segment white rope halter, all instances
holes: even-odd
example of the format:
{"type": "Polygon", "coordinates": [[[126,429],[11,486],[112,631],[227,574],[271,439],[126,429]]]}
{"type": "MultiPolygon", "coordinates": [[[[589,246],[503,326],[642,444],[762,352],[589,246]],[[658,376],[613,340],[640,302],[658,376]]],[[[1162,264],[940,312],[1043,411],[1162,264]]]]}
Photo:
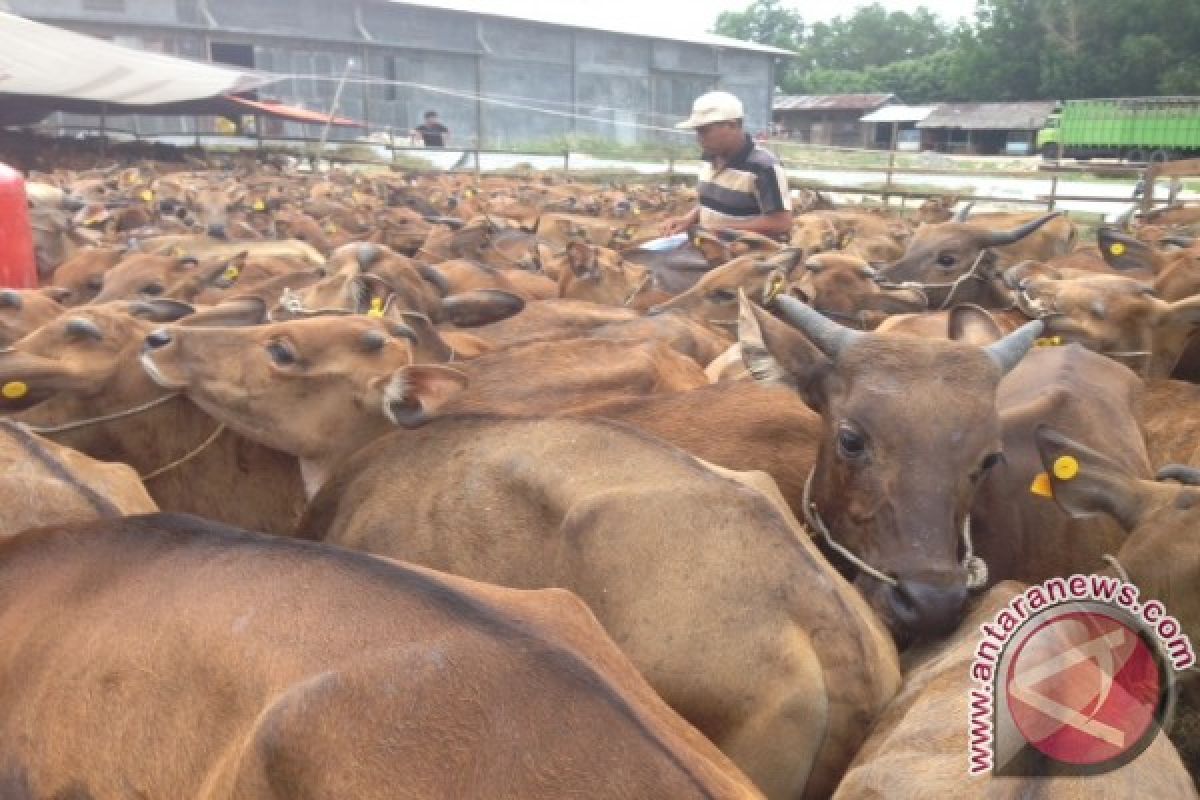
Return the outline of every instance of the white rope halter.
{"type": "MultiPolygon", "coordinates": [[[[847,548],[834,540],[815,503],[811,498],[812,483],[815,472],[815,466],[810,472],[806,480],[803,497],[803,508],[806,525],[821,536],[827,547],[840,555],[862,572],[895,589],[899,584],[897,579],[870,565],[847,548]]],[[[988,573],[986,564],[981,557],[974,555],[970,523],[970,513],[965,516],[962,531],[962,539],[964,547],[964,556],[961,566],[966,570],[967,576],[966,586],[968,590],[973,591],[983,588],[987,584],[988,573]]]]}

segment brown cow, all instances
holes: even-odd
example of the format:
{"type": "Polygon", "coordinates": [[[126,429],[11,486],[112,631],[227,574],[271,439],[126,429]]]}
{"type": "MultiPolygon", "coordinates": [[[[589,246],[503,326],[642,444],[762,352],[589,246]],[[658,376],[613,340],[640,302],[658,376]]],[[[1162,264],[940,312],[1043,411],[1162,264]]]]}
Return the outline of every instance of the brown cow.
{"type": "Polygon", "coordinates": [[[411,328],[363,317],[319,317],[247,328],[163,328],[149,337],[142,363],[159,386],[182,392],[235,430],[266,445],[300,457],[310,495],[319,487],[332,467],[344,457],[391,430],[394,424],[414,425],[447,411],[482,410],[507,413],[548,413],[591,404],[607,398],[684,390],[708,384],[697,363],[660,343],[598,339],[536,342],[482,355],[450,366],[413,365],[411,328]]]}
{"type": "Polygon", "coordinates": [[[1030,486],[1041,469],[1034,433],[1040,424],[1051,424],[1103,451],[1132,473],[1149,478],[1152,470],[1134,410],[1143,384],[1129,369],[1076,345],[1036,349],[1002,380],[995,397],[1002,424],[1004,458],[981,484],[972,509],[977,550],[989,566],[990,580],[1013,579],[1032,583],[1089,569],[1106,553],[1116,552],[1124,538],[1124,531],[1108,521],[1075,521],[1030,493],[1030,486]]]}
{"type": "Polygon", "coordinates": [[[52,287],[47,287],[42,289],[21,290],[9,289],[0,289],[0,348],[7,347],[33,330],[61,314],[65,310],[62,303],[70,294],[68,290],[52,287]]]}
{"type": "Polygon", "coordinates": [[[1142,395],[1138,418],[1144,430],[1151,464],[1180,463],[1200,466],[1200,414],[1196,413],[1200,406],[1200,385],[1174,380],[1149,381],[1142,395]]]}
{"type": "Polygon", "coordinates": [[[979,568],[960,548],[967,536],[968,517],[976,488],[989,470],[1001,461],[1002,430],[994,399],[1002,376],[1018,364],[1043,327],[1035,320],[986,348],[955,342],[883,335],[846,329],[787,295],[775,300],[789,326],[743,298],[740,326],[743,356],[757,378],[791,384],[823,418],[819,448],[811,476],[812,515],[807,515],[810,528],[830,531],[827,537],[857,560],[849,568],[857,585],[902,644],[917,636],[939,636],[954,628],[961,615],[969,587],[982,584],[979,568]]]}
{"type": "Polygon", "coordinates": [[[665,700],[702,730],[772,798],[826,797],[873,717],[895,688],[894,651],[881,625],[775,503],[749,485],[722,475],[678,450],[628,427],[600,420],[449,417],[414,431],[396,432],[349,458],[313,502],[300,528],[326,540],[516,587],[564,586],[577,591],[665,700]]]}
{"type": "Polygon", "coordinates": [[[21,426],[5,419],[0,419],[0,538],[29,528],[131,514],[148,513],[158,510],[132,468],[122,464],[101,462],[31,433],[21,426]]]}
{"type": "Polygon", "coordinates": [[[547,800],[569,796],[753,799],[761,796],[724,756],[658,699],[577,598],[563,591],[516,592],[325,546],[265,537],[184,516],[154,515],[34,531],[0,542],[0,792],[6,797],[193,797],[205,800],[297,800],[322,797],[526,798],[547,800]],[[28,731],[56,731],[52,747],[28,731]]]}
{"type": "MultiPolygon", "coordinates": [[[[1115,562],[1100,571],[1133,583],[1146,601],[1152,598],[1164,603],[1167,612],[1179,622],[1193,649],[1200,643],[1200,555],[1196,536],[1200,529],[1200,470],[1169,466],[1159,470],[1159,482],[1148,480],[1116,461],[1052,429],[1044,427],[1038,431],[1038,445],[1054,500],[1065,512],[1084,521],[1116,521],[1129,535],[1115,556],[1115,562]],[[1055,473],[1054,466],[1063,455],[1076,459],[1077,473],[1065,481],[1055,473]],[[1193,484],[1186,487],[1167,481],[1177,477],[1193,484]]],[[[1183,675],[1183,687],[1172,736],[1194,775],[1200,770],[1200,741],[1196,737],[1200,716],[1200,690],[1194,670],[1183,675]]],[[[1178,640],[1168,640],[1166,648],[1171,659],[1196,655],[1178,640]]]]}
{"type": "Polygon", "coordinates": [[[1035,777],[972,776],[968,774],[970,693],[974,686],[970,669],[980,642],[979,626],[990,621],[1025,588],[1011,581],[993,588],[950,641],[933,646],[921,661],[907,672],[904,685],[865,742],[834,796],[835,800],[860,800],[864,798],[894,798],[898,800],[923,800],[927,798],[980,798],[984,800],[1013,800],[1036,797],[1045,800],[1083,800],[1087,798],[1118,800],[1134,797],[1196,798],[1196,790],[1174,747],[1163,737],[1158,737],[1135,761],[1101,775],[1073,776],[1045,771],[1035,777]]]}
{"type": "Polygon", "coordinates": [[[1153,287],[1127,277],[1098,275],[1067,280],[1030,279],[1017,294],[1018,305],[1028,316],[1043,318],[1048,336],[1066,342],[1076,342],[1129,365],[1146,379],[1169,377],[1190,338],[1200,326],[1200,294],[1170,303],[1157,297],[1153,287]]]}
{"type": "Polygon", "coordinates": [[[103,288],[106,273],[124,257],[126,251],[116,248],[88,248],[79,251],[56,269],[50,283],[70,293],[62,301],[65,305],[74,306],[81,305],[92,301],[103,288]]]}
{"type": "MultiPolygon", "coordinates": [[[[1074,225],[1059,212],[1034,217],[1012,227],[996,229],[998,224],[1012,226],[1015,221],[1010,214],[1008,220],[989,220],[982,217],[966,222],[953,221],[923,226],[914,233],[903,256],[880,270],[884,279],[892,283],[914,282],[927,287],[927,294],[935,287],[948,287],[976,270],[985,281],[972,281],[985,288],[997,273],[1007,267],[1029,259],[1044,261],[1070,251],[1076,236],[1074,225]],[[985,265],[977,264],[982,258],[985,265]]],[[[982,295],[964,295],[958,301],[982,302],[982,295]]],[[[939,306],[944,298],[931,296],[931,301],[939,306]]]]}
{"type": "MultiPolygon", "coordinates": [[[[137,356],[147,336],[158,324],[191,311],[190,307],[165,301],[119,305],[91,306],[70,311],[0,353],[0,386],[19,381],[29,394],[15,402],[0,399],[0,403],[19,408],[42,401],[12,417],[40,430],[87,423],[52,435],[56,440],[98,459],[128,463],[146,477],[147,489],[161,508],[197,514],[274,533],[289,534],[305,499],[297,460],[229,432],[183,397],[171,397],[151,381],[138,364],[137,356]]],[[[262,308],[246,307],[252,319],[262,308]]]]}
{"type": "Polygon", "coordinates": [[[928,308],[928,298],[919,290],[902,287],[882,287],[878,281],[878,272],[861,257],[843,253],[823,253],[811,256],[804,262],[804,272],[791,281],[789,292],[826,316],[864,330],[875,328],[889,315],[915,312],[928,308]]]}
{"type": "Polygon", "coordinates": [[[789,247],[778,253],[766,256],[756,253],[740,256],[706,273],[688,290],[650,309],[649,314],[658,314],[667,311],[677,311],[705,324],[728,328],[736,326],[738,318],[738,291],[743,291],[758,301],[770,296],[770,292],[777,291],[776,282],[781,280],[785,285],[803,255],[799,249],[789,247]]]}

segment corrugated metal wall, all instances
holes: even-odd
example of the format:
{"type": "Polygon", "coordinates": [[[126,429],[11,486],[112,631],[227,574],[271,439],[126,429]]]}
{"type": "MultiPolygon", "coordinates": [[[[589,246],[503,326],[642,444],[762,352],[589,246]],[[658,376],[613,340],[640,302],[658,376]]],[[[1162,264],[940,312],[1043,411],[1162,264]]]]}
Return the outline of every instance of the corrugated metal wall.
{"type": "MultiPolygon", "coordinates": [[[[118,43],[208,61],[211,43],[250,44],[257,68],[300,76],[262,90],[263,96],[327,112],[348,59],[352,77],[398,81],[397,85],[347,83],[338,112],[368,122],[372,129],[392,128],[402,134],[420,123],[423,111],[436,109],[452,132],[452,143],[490,147],[514,147],[573,135],[627,142],[689,139],[639,126],[670,127],[689,112],[694,96],[718,86],[738,94],[747,108],[747,130],[759,131],[770,123],[771,55],[712,47],[377,2],[337,3],[322,0],[6,0],[13,11],[38,20],[110,38],[118,43]]],[[[186,118],[111,118],[110,126],[148,133],[193,133],[197,122],[186,118]]],[[[299,135],[299,125],[273,123],[272,134],[299,135]]],[[[95,124],[97,120],[62,114],[72,124],[95,124]]],[[[335,138],[358,135],[353,132],[335,132],[335,138]]]]}

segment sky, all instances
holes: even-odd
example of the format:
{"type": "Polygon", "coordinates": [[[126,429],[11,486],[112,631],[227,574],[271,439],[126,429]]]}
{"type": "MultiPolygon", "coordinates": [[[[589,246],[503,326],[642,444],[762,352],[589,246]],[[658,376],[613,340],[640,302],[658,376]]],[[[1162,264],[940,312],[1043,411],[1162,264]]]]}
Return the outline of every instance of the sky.
{"type": "MultiPolygon", "coordinates": [[[[619,20],[623,27],[644,28],[648,31],[671,31],[681,34],[699,33],[710,29],[721,11],[741,11],[749,6],[753,0],[669,0],[657,2],[653,0],[601,0],[595,3],[584,0],[476,0],[470,4],[480,10],[585,26],[603,26],[619,20]]],[[[877,0],[887,9],[910,12],[923,5],[953,25],[961,16],[973,20],[975,0],[877,0]]],[[[851,16],[856,7],[870,3],[852,1],[848,3],[806,0],[783,0],[782,5],[797,10],[807,23],[828,20],[835,16],[851,16]]]]}

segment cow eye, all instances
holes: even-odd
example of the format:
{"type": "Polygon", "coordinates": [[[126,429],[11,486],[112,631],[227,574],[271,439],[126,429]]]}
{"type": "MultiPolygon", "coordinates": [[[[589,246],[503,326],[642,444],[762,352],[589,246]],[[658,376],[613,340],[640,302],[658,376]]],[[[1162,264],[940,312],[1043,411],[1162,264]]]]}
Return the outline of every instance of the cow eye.
{"type": "Polygon", "coordinates": [[[141,292],[143,294],[155,296],[160,295],[164,292],[164,287],[160,284],[156,283],[152,283],[142,287],[141,292]]]}
{"type": "Polygon", "coordinates": [[[709,293],[709,298],[715,302],[720,303],[727,303],[736,300],[736,296],[732,291],[725,289],[717,289],[709,293]]]}
{"type": "Polygon", "coordinates": [[[956,256],[950,253],[941,253],[937,259],[937,264],[942,267],[953,267],[957,262],[956,256]]]}
{"type": "Polygon", "coordinates": [[[981,464],[981,471],[985,472],[991,469],[1004,460],[1003,454],[998,452],[986,455],[981,464]]]}
{"type": "Polygon", "coordinates": [[[864,437],[856,431],[846,426],[841,426],[838,432],[837,441],[839,452],[846,459],[859,459],[865,454],[866,444],[864,437]]]}
{"type": "Polygon", "coordinates": [[[296,363],[297,359],[295,354],[291,348],[286,342],[279,340],[275,340],[268,343],[266,347],[268,353],[273,362],[280,366],[290,366],[296,363]]]}

